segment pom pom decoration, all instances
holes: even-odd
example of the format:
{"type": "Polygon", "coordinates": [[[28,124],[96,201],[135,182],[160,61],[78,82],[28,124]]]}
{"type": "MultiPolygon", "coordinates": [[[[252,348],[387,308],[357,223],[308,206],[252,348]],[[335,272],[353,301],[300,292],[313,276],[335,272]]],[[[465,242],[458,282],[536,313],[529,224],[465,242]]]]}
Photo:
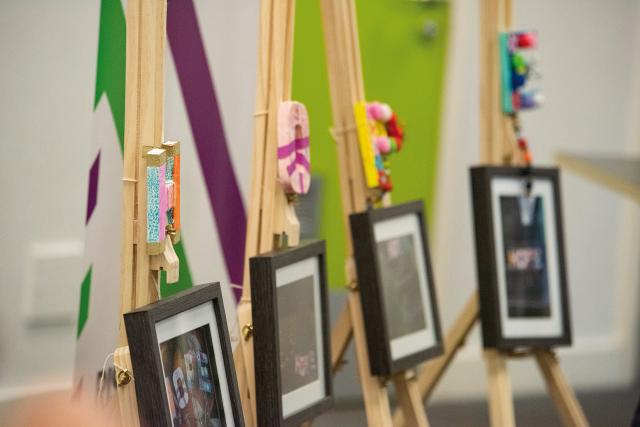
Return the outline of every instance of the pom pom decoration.
{"type": "Polygon", "coordinates": [[[360,148],[368,188],[378,188],[384,192],[391,191],[393,187],[388,166],[388,155],[400,151],[403,145],[404,133],[402,128],[399,124],[397,117],[389,105],[379,102],[366,103],[362,101],[357,103],[354,108],[360,148]]]}
{"type": "Polygon", "coordinates": [[[527,101],[523,102],[523,92],[531,78],[533,67],[532,61],[528,60],[524,55],[522,50],[537,47],[537,34],[534,32],[516,32],[514,33],[500,33],[499,38],[500,61],[501,77],[502,105],[504,113],[508,114],[512,114],[522,108],[534,108],[540,104],[527,101]]]}
{"type": "Polygon", "coordinates": [[[306,194],[310,187],[310,156],[309,123],[307,111],[302,103],[294,101],[287,101],[280,104],[278,112],[278,179],[288,194],[306,194]]]}
{"type": "Polygon", "coordinates": [[[524,49],[527,48],[532,48],[536,47],[537,43],[537,34],[534,32],[524,32],[520,33],[514,34],[516,47],[524,49]]]}

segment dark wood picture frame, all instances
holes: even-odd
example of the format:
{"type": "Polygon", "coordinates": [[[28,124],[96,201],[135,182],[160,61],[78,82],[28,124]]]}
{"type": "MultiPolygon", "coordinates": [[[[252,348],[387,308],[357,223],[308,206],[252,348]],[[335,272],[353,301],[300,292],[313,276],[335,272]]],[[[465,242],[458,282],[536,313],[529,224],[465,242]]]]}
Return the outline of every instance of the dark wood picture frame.
{"type": "MultiPolygon", "coordinates": [[[[475,234],[476,261],[480,301],[481,322],[484,347],[511,350],[519,347],[540,348],[571,344],[572,336],[567,275],[565,261],[565,249],[559,172],[558,168],[532,168],[528,170],[522,167],[478,166],[470,168],[475,234]],[[498,267],[496,248],[491,183],[496,178],[508,178],[522,181],[524,191],[526,179],[530,178],[535,188],[535,180],[549,180],[553,193],[553,199],[557,249],[557,257],[560,303],[562,327],[562,334],[555,336],[525,337],[508,337],[504,336],[500,310],[498,267]]],[[[545,227],[545,238],[548,231],[545,227]]]]}
{"type": "Polygon", "coordinates": [[[414,367],[424,361],[443,354],[443,345],[438,306],[431,263],[422,201],[415,201],[386,208],[374,209],[350,215],[350,224],[360,292],[363,309],[371,373],[378,376],[388,376],[414,367]],[[433,322],[428,328],[433,328],[435,340],[434,345],[397,359],[392,359],[390,334],[384,306],[384,292],[374,230],[375,224],[407,215],[417,215],[421,235],[419,241],[423,248],[425,272],[433,322]]]}
{"type": "MultiPolygon", "coordinates": [[[[222,352],[222,360],[215,360],[215,364],[223,363],[231,404],[232,414],[225,413],[225,417],[232,417],[235,426],[244,427],[244,421],[230,341],[220,286],[218,282],[211,284],[196,286],[167,298],[137,309],[124,315],[125,324],[133,368],[133,374],[136,390],[140,420],[143,427],[172,426],[172,422],[165,384],[164,375],[156,328],[158,322],[210,302],[212,305],[222,352]]],[[[211,369],[217,369],[214,364],[211,369]]]]}
{"type": "Polygon", "coordinates": [[[250,264],[255,372],[257,415],[257,426],[298,426],[331,408],[333,404],[329,313],[325,242],[321,240],[303,242],[297,247],[281,250],[259,255],[250,259],[250,264]],[[280,269],[310,258],[317,258],[319,275],[322,341],[323,351],[324,386],[325,396],[321,399],[305,408],[286,417],[283,417],[283,399],[281,377],[277,289],[276,272],[280,269]]]}

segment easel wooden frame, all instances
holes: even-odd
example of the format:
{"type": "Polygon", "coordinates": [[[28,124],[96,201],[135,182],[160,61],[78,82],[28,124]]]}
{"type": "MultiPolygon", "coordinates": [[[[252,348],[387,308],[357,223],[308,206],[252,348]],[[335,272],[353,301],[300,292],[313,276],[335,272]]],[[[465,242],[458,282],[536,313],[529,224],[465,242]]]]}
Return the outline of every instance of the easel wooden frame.
{"type": "Polygon", "coordinates": [[[163,140],[164,96],[164,63],[166,16],[167,0],[129,0],[127,4],[126,23],[126,82],[125,105],[125,134],[123,176],[123,232],[121,260],[121,290],[119,346],[113,353],[122,426],[135,427],[140,425],[131,363],[123,317],[124,313],[159,299],[160,269],[168,269],[175,278],[178,262],[169,237],[165,238],[165,253],[151,256],[147,253],[146,240],[146,164],[145,153],[152,148],[161,148],[163,140]]]}
{"type": "Polygon", "coordinates": [[[234,353],[238,381],[246,426],[258,425],[255,397],[255,377],[252,333],[253,334],[249,259],[256,255],[269,252],[283,245],[297,246],[299,239],[299,224],[293,208],[293,200],[289,200],[282,187],[277,181],[278,174],[277,165],[277,116],[280,103],[291,98],[291,93],[295,0],[261,0],[259,23],[258,70],[251,189],[249,204],[242,297],[237,309],[241,335],[239,344],[234,353]]]}
{"type": "MultiPolygon", "coordinates": [[[[500,98],[500,78],[498,40],[498,33],[512,28],[512,0],[482,0],[480,10],[480,126],[481,161],[486,164],[515,164],[515,146],[516,140],[511,119],[502,113],[500,98]]],[[[515,426],[513,398],[509,376],[506,367],[506,362],[509,357],[519,357],[534,356],[538,365],[542,372],[550,395],[559,413],[563,426],[585,426],[589,425],[574,392],[568,384],[561,370],[555,353],[550,349],[531,349],[517,353],[507,353],[492,349],[485,349],[484,354],[488,375],[488,395],[491,426],[515,426]]],[[[427,400],[457,352],[463,345],[472,327],[479,318],[478,292],[475,291],[445,337],[444,345],[445,351],[443,355],[424,364],[417,379],[422,397],[427,400]]],[[[401,412],[397,411],[394,415],[394,426],[409,425],[401,412]]]]}
{"type": "MultiPolygon", "coordinates": [[[[370,205],[380,202],[377,190],[370,190],[365,182],[354,114],[354,105],[365,98],[355,5],[355,0],[321,0],[321,4],[333,118],[333,135],[337,145],[340,183],[343,212],[344,229],[349,237],[349,214],[363,211],[370,205]]],[[[346,274],[349,292],[347,299],[347,305],[332,332],[332,364],[334,372],[341,366],[345,352],[351,339],[355,341],[358,372],[362,388],[368,426],[393,426],[386,383],[388,379],[371,376],[363,316],[353,255],[353,247],[350,236],[347,240],[347,251],[346,274]]],[[[397,393],[399,408],[410,426],[429,426],[413,370],[400,372],[392,377],[397,393]]],[[[390,205],[390,196],[382,197],[382,205],[390,205]]]]}

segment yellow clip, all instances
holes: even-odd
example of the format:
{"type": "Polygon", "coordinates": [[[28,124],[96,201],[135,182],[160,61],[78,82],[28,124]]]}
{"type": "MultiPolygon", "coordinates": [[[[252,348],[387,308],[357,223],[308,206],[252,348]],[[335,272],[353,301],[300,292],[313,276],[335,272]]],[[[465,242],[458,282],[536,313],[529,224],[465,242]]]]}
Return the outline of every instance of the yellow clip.
{"type": "Polygon", "coordinates": [[[359,144],[362,161],[365,174],[366,183],[369,188],[375,188],[380,186],[379,178],[377,169],[375,165],[375,156],[373,149],[371,138],[371,129],[367,118],[366,103],[365,101],[359,101],[354,106],[354,111],[358,135],[359,144]]]}

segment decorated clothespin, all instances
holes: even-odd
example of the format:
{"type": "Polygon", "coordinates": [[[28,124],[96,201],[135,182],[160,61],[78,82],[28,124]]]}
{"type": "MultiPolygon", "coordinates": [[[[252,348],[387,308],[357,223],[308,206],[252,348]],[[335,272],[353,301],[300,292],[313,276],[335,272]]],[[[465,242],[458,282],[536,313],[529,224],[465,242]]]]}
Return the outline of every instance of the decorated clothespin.
{"type": "Polygon", "coordinates": [[[309,120],[306,108],[302,103],[294,101],[285,101],[280,104],[278,110],[277,148],[278,170],[277,178],[283,189],[286,197],[276,197],[276,204],[280,206],[278,214],[274,216],[274,247],[280,249],[290,246],[297,246],[300,239],[300,224],[295,211],[295,204],[299,196],[309,193],[311,178],[309,124],[309,120]]]}
{"type": "Polygon", "coordinates": [[[163,148],[151,148],[145,153],[146,163],[147,210],[146,221],[146,241],[147,253],[151,256],[149,265],[152,270],[167,270],[167,283],[173,283],[178,281],[179,261],[172,244],[178,242],[180,227],[180,165],[179,142],[168,142],[163,144],[163,148]]]}
{"type": "Polygon", "coordinates": [[[147,194],[147,226],[146,233],[147,251],[149,255],[157,255],[163,253],[165,245],[164,242],[166,235],[166,218],[167,202],[166,179],[166,150],[158,148],[153,148],[146,152],[147,165],[146,170],[147,194]]]}
{"type": "Polygon", "coordinates": [[[166,228],[171,240],[175,245],[180,239],[180,232],[181,228],[180,217],[180,142],[176,141],[169,141],[162,144],[166,152],[166,175],[167,209],[166,213],[167,219],[167,224],[166,228]]]}
{"type": "Polygon", "coordinates": [[[535,48],[537,44],[537,34],[533,32],[506,32],[499,35],[501,79],[502,105],[504,113],[511,114],[524,109],[538,108],[545,100],[539,90],[525,88],[534,73],[534,63],[523,54],[524,50],[535,48]]]}
{"type": "Polygon", "coordinates": [[[280,104],[278,112],[278,179],[287,194],[302,195],[308,193],[310,186],[310,155],[309,122],[306,108],[302,103],[294,101],[285,101],[280,104]]]}
{"type": "Polygon", "coordinates": [[[391,180],[388,158],[390,154],[400,151],[404,140],[404,132],[398,121],[397,117],[388,104],[377,102],[368,103],[363,100],[355,104],[354,109],[360,149],[365,175],[366,183],[369,188],[379,188],[383,193],[391,191],[393,187],[391,180]]]}

